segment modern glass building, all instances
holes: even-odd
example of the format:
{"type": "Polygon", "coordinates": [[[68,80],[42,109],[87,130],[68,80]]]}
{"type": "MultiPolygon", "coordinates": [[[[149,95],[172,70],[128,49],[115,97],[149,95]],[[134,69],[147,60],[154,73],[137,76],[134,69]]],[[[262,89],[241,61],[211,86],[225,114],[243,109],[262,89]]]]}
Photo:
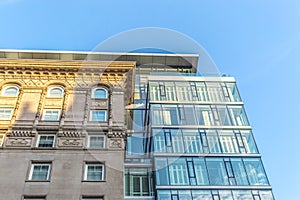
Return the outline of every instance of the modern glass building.
{"type": "Polygon", "coordinates": [[[174,65],[160,65],[158,69],[154,66],[137,66],[137,72],[135,84],[134,103],[127,108],[130,137],[127,138],[125,169],[125,199],[187,200],[274,200],[271,187],[261,160],[261,156],[256,145],[250,125],[234,78],[226,76],[203,76],[197,72],[194,65],[178,65],[174,65]]]}

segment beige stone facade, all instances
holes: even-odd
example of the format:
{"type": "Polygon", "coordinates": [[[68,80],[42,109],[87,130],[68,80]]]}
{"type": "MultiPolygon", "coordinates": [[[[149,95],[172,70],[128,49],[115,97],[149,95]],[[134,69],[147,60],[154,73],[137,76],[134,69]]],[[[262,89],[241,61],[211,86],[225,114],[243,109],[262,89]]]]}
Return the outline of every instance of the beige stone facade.
{"type": "Polygon", "coordinates": [[[31,198],[52,200],[67,199],[93,199],[117,200],[124,199],[123,182],[124,155],[126,134],[125,119],[125,106],[130,103],[134,73],[135,62],[127,61],[116,61],[112,62],[102,61],[73,60],[66,56],[70,55],[62,53],[60,59],[34,58],[24,59],[7,57],[0,59],[0,183],[2,191],[0,199],[18,200],[31,198]]]}

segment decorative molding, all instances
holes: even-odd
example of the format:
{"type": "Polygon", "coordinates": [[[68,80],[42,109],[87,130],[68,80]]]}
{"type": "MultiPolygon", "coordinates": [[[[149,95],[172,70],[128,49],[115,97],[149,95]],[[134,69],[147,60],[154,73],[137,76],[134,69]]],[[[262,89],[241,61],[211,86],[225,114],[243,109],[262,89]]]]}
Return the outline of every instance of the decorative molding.
{"type": "Polygon", "coordinates": [[[123,147],[122,143],[123,145],[123,140],[120,138],[113,138],[109,140],[109,148],[122,148],[123,147]]]}
{"type": "Polygon", "coordinates": [[[108,138],[126,138],[126,134],[127,135],[125,131],[109,131],[107,134],[108,138]]]}
{"type": "Polygon", "coordinates": [[[58,138],[58,146],[61,147],[83,147],[83,139],[63,138],[58,138]]]}
{"type": "Polygon", "coordinates": [[[57,135],[58,135],[58,137],[74,138],[78,138],[86,136],[84,135],[86,134],[80,131],[73,130],[67,131],[60,130],[57,135]]]}
{"type": "Polygon", "coordinates": [[[34,137],[36,133],[35,131],[31,130],[11,130],[13,131],[8,131],[7,136],[10,137],[34,137]]]}
{"type": "Polygon", "coordinates": [[[13,138],[9,137],[6,142],[6,146],[9,147],[30,147],[32,142],[32,138],[13,138]]]}

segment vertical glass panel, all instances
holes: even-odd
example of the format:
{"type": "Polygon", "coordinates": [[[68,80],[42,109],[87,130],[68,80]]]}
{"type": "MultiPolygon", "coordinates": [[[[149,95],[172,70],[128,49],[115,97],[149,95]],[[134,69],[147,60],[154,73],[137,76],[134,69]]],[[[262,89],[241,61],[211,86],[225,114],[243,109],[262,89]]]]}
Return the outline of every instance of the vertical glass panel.
{"type": "Polygon", "coordinates": [[[252,135],[251,131],[241,131],[242,138],[245,148],[248,154],[249,153],[258,153],[258,151],[254,140],[252,135]]]}
{"type": "Polygon", "coordinates": [[[190,106],[186,105],[185,107],[184,105],[185,116],[186,124],[189,125],[195,125],[197,124],[196,119],[194,106],[190,106]]]}
{"type": "Polygon", "coordinates": [[[168,166],[167,159],[165,158],[156,158],[155,161],[155,166],[156,180],[156,184],[159,185],[169,185],[169,181],[168,166]]]}
{"type": "Polygon", "coordinates": [[[243,159],[248,177],[249,179],[250,185],[268,185],[268,182],[267,177],[263,168],[263,166],[260,159],[256,158],[247,158],[243,159]]]}
{"type": "Polygon", "coordinates": [[[239,185],[249,185],[249,184],[246,172],[245,171],[243,163],[241,159],[239,158],[233,158],[231,159],[231,163],[235,176],[236,184],[239,185]]]}
{"type": "Polygon", "coordinates": [[[229,126],[232,125],[230,119],[229,114],[226,107],[224,106],[218,106],[217,110],[218,109],[219,118],[221,119],[219,119],[221,123],[221,125],[225,126],[229,126]]]}
{"type": "Polygon", "coordinates": [[[225,101],[221,85],[218,83],[213,83],[209,82],[207,83],[206,84],[207,88],[210,100],[210,101],[215,102],[223,102],[225,101]]]}
{"type": "Polygon", "coordinates": [[[220,190],[219,193],[220,200],[234,200],[232,196],[232,195],[231,191],[227,190],[220,190]]]}
{"type": "Polygon", "coordinates": [[[145,114],[145,110],[133,110],[133,130],[136,131],[140,131],[144,129],[144,122],[145,114]]]}
{"type": "Polygon", "coordinates": [[[229,185],[228,179],[226,171],[224,164],[223,159],[219,158],[207,158],[206,160],[208,171],[210,183],[212,185],[229,185]]]}
{"type": "Polygon", "coordinates": [[[239,106],[231,106],[229,107],[228,105],[229,112],[231,116],[232,121],[234,126],[248,126],[249,124],[244,110],[243,107],[239,106]]]}
{"type": "Polygon", "coordinates": [[[197,185],[209,185],[208,175],[207,172],[204,160],[203,158],[195,158],[193,159],[194,163],[195,173],[196,175],[197,185]]]}
{"type": "Polygon", "coordinates": [[[178,191],[179,195],[179,199],[182,200],[191,200],[192,199],[191,192],[190,190],[180,190],[178,191]]]}
{"type": "Polygon", "coordinates": [[[152,134],[154,137],[154,152],[166,152],[165,141],[166,143],[165,138],[164,131],[161,129],[154,129],[152,130],[152,134]]]}
{"type": "Polygon", "coordinates": [[[224,131],[219,132],[219,138],[223,153],[239,153],[239,151],[237,141],[235,136],[233,132],[231,131],[226,131],[222,130],[224,131]]]}
{"type": "Polygon", "coordinates": [[[150,82],[150,87],[149,85],[150,89],[150,100],[155,101],[161,100],[160,99],[159,84],[156,82],[150,82]]]}
{"type": "Polygon", "coordinates": [[[198,132],[199,131],[195,129],[193,130],[188,130],[182,129],[183,136],[184,140],[185,150],[186,153],[200,153],[201,151],[201,143],[200,136],[198,132]]]}
{"type": "Polygon", "coordinates": [[[164,124],[167,125],[179,125],[179,115],[177,105],[162,105],[163,112],[164,124]]]}
{"type": "Polygon", "coordinates": [[[259,192],[261,199],[262,200],[274,200],[274,198],[271,191],[263,190],[261,191],[259,191],[259,192]]]}
{"type": "Polygon", "coordinates": [[[127,138],[127,153],[130,154],[136,154],[141,155],[139,154],[144,154],[144,137],[143,133],[133,133],[132,135],[127,138]]]}
{"type": "Polygon", "coordinates": [[[163,124],[163,120],[162,116],[161,107],[160,105],[152,104],[151,107],[151,115],[152,125],[161,125],[163,124]]]}
{"type": "Polygon", "coordinates": [[[221,151],[220,144],[218,140],[218,136],[216,132],[217,131],[207,131],[206,134],[208,144],[210,152],[211,153],[222,153],[221,151]]]}
{"type": "Polygon", "coordinates": [[[178,101],[191,101],[192,99],[192,95],[190,85],[188,82],[178,82],[174,83],[176,84],[176,89],[177,97],[178,101]]]}
{"type": "Polygon", "coordinates": [[[213,200],[212,198],[211,191],[207,190],[192,190],[192,194],[193,200],[213,200]]]}
{"type": "Polygon", "coordinates": [[[196,85],[197,89],[198,99],[200,101],[209,101],[208,93],[206,89],[206,87],[204,83],[205,82],[197,82],[196,85]]]}
{"type": "Polygon", "coordinates": [[[232,101],[238,102],[241,101],[239,93],[235,83],[226,83],[228,94],[231,102],[232,101]]]}
{"type": "Polygon", "coordinates": [[[176,129],[171,129],[172,141],[172,148],[174,153],[182,153],[184,152],[183,141],[182,135],[180,130],[176,129]]]}
{"type": "Polygon", "coordinates": [[[234,199],[235,200],[253,200],[253,198],[252,194],[250,190],[234,190],[232,191],[234,199]]]}
{"type": "Polygon", "coordinates": [[[175,86],[173,82],[165,82],[165,90],[166,100],[169,101],[176,101],[176,95],[175,86]]]}
{"type": "Polygon", "coordinates": [[[183,158],[170,158],[168,159],[169,163],[170,183],[172,185],[189,185],[188,171],[187,169],[186,160],[183,158]]]}
{"type": "Polygon", "coordinates": [[[210,107],[208,106],[195,106],[196,115],[198,119],[198,124],[200,125],[204,125],[209,126],[214,125],[214,120],[212,112],[210,107]]]}
{"type": "Polygon", "coordinates": [[[158,190],[157,193],[158,200],[171,200],[171,194],[169,190],[158,190]]]}

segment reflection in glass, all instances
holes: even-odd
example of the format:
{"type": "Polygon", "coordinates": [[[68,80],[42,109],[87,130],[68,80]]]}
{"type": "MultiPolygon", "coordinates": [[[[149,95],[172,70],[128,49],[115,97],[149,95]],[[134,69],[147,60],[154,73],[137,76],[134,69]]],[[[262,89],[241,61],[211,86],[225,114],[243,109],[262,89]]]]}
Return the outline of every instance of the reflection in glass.
{"type": "Polygon", "coordinates": [[[244,161],[250,184],[251,185],[268,185],[268,181],[260,159],[256,158],[245,158],[244,161]]]}
{"type": "Polygon", "coordinates": [[[223,159],[219,158],[207,158],[206,161],[209,177],[210,183],[212,185],[229,185],[228,179],[226,171],[224,164],[223,159]]]}

